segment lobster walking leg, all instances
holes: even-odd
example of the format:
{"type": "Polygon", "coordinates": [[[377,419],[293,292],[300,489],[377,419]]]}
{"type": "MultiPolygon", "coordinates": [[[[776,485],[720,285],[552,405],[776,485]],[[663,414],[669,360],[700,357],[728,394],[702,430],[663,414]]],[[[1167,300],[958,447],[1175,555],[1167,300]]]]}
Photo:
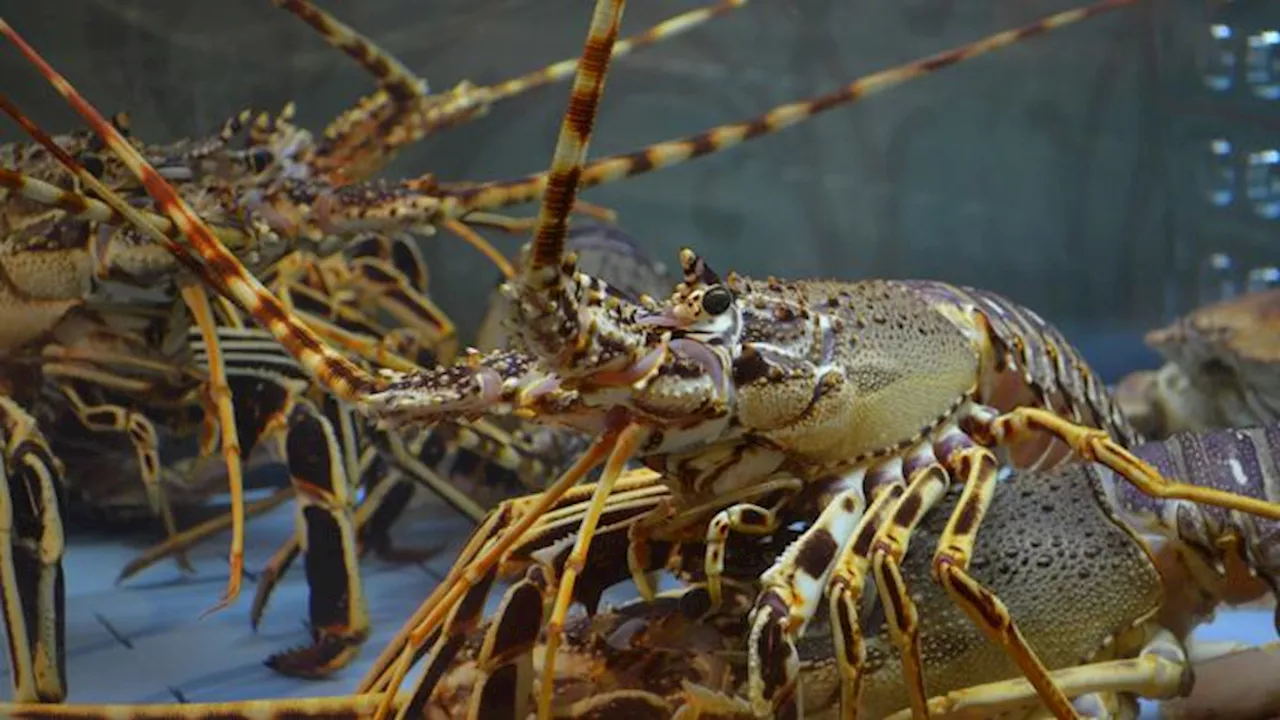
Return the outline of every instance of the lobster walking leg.
{"type": "Polygon", "coordinates": [[[483,519],[485,512],[477,501],[464,493],[443,478],[428,465],[421,460],[418,452],[414,452],[413,447],[420,449],[428,437],[422,436],[408,440],[398,435],[389,435],[385,440],[387,451],[400,470],[428,488],[464,515],[477,522],[483,519]]]}
{"type": "Polygon", "coordinates": [[[648,432],[642,426],[632,425],[622,430],[605,466],[588,510],[584,515],[579,529],[575,536],[575,544],[559,583],[557,595],[546,630],[547,655],[543,665],[545,673],[539,698],[539,717],[550,717],[554,674],[555,652],[561,641],[565,620],[573,595],[574,585],[585,564],[591,541],[610,493],[625,468],[627,462],[648,436],[648,432]]]}
{"type": "MultiPolygon", "coordinates": [[[[63,383],[58,390],[71,402],[73,412],[85,428],[93,432],[121,432],[126,434],[134,447],[138,462],[140,475],[147,493],[148,502],[151,508],[161,519],[168,539],[177,536],[177,529],[169,502],[160,482],[159,443],[154,425],[144,416],[119,405],[89,405],[71,385],[63,383]]],[[[187,571],[194,570],[184,554],[177,555],[178,566],[187,571]]]]}
{"type": "MultiPolygon", "coordinates": [[[[377,307],[386,311],[407,329],[421,333],[435,353],[440,362],[451,363],[457,352],[456,329],[445,313],[427,298],[425,290],[414,286],[410,278],[389,262],[377,257],[359,257],[350,263],[352,290],[368,296],[377,307]]],[[[325,261],[305,256],[287,271],[292,274],[318,272],[317,263],[325,261]]],[[[297,292],[300,288],[294,283],[286,283],[281,294],[297,292]]],[[[324,298],[323,302],[333,303],[331,298],[324,298]]],[[[329,307],[329,311],[334,312],[337,308],[329,307]]]]}
{"type": "Polygon", "coordinates": [[[717,513],[708,524],[706,535],[707,547],[704,566],[707,579],[707,587],[713,607],[720,605],[722,597],[722,577],[724,569],[725,548],[730,532],[755,535],[766,535],[774,531],[778,525],[777,515],[773,510],[750,503],[738,503],[717,513]]]}
{"type": "MultiPolygon", "coordinates": [[[[361,682],[361,693],[381,687],[400,687],[420,649],[432,638],[439,638],[429,656],[435,664],[442,655],[456,653],[466,632],[478,619],[485,593],[477,591],[476,586],[491,584],[498,559],[509,549],[563,496],[606,458],[616,443],[616,434],[609,434],[598,440],[550,487],[531,504],[519,507],[513,502],[500,505],[477,530],[460,555],[454,569],[427,599],[407,624],[403,638],[397,638],[361,682]],[[457,632],[450,626],[459,612],[468,623],[457,632]],[[481,603],[478,607],[465,599],[479,596],[481,603]],[[440,624],[448,616],[445,627],[441,631],[440,624]],[[390,663],[392,654],[398,654],[398,659],[390,663]]],[[[443,671],[443,665],[436,673],[429,664],[414,696],[422,695],[443,671]]]]}
{"type": "MultiPolygon", "coordinates": [[[[557,689],[555,717],[564,717],[559,690],[564,676],[547,679],[546,637],[538,647],[550,591],[570,567],[578,567],[587,587],[579,586],[574,598],[595,614],[600,590],[626,578],[628,570],[618,561],[615,548],[627,544],[629,527],[655,507],[655,498],[635,497],[631,489],[610,495],[586,557],[574,556],[583,545],[576,534],[581,518],[597,509],[598,485],[585,503],[570,502],[556,511],[573,511],[573,517],[547,523],[533,531],[533,542],[520,549],[535,562],[504,595],[495,618],[489,621],[478,650],[467,653],[475,662],[464,661],[468,699],[458,700],[457,662],[447,671],[455,677],[440,685],[420,685],[411,707],[411,715],[419,717],[418,705],[429,697],[429,705],[449,708],[451,717],[464,707],[467,718],[477,720],[498,717],[523,718],[530,714],[527,709],[535,668],[543,684],[554,683],[557,689]],[[540,666],[534,663],[535,656],[544,658],[540,666]]],[[[593,717],[611,709],[630,717],[670,717],[655,714],[667,704],[647,692],[613,694],[606,691],[569,709],[570,717],[593,717]]],[[[674,592],[679,597],[680,619],[692,623],[709,604],[705,590],[699,587],[674,592]]],[[[564,642],[571,655],[581,649],[583,625],[594,628],[599,615],[595,619],[579,618],[563,626],[564,642]]],[[[651,570],[676,560],[667,547],[655,555],[651,570]]],[[[654,597],[653,608],[676,599],[668,594],[654,597]]],[[[581,666],[570,661],[567,673],[570,677],[581,675],[581,666]]],[[[635,481],[628,476],[617,486],[633,486],[635,481]]],[[[608,684],[606,678],[592,677],[593,684],[608,684]]]]}
{"type": "Polygon", "coordinates": [[[310,590],[311,645],[277,654],[267,660],[267,666],[283,674],[302,677],[324,677],[347,664],[368,636],[369,621],[359,577],[353,509],[348,478],[337,438],[330,423],[310,402],[296,403],[290,415],[286,452],[291,478],[299,504],[300,532],[310,590]]]}
{"type": "MultiPolygon", "coordinates": [[[[358,554],[362,555],[369,545],[365,537],[371,523],[390,506],[393,516],[381,524],[390,524],[403,506],[396,503],[406,485],[409,492],[413,490],[412,483],[406,480],[396,471],[381,479],[374,489],[368,491],[356,510],[354,518],[357,537],[358,554]]],[[[303,537],[301,533],[296,533],[281,545],[258,575],[257,587],[250,611],[251,626],[256,630],[261,623],[272,594],[291,566],[303,550],[303,537]]],[[[410,562],[423,559],[423,554],[413,555],[408,553],[402,557],[390,557],[392,561],[410,562]]],[[[382,544],[375,547],[380,556],[385,557],[382,544]]],[[[390,542],[379,535],[377,542],[390,542]]],[[[387,550],[387,554],[394,554],[394,550],[387,550]]]]}
{"type": "MultiPolygon", "coordinates": [[[[354,512],[360,555],[371,550],[384,559],[393,562],[418,562],[437,553],[436,547],[402,549],[392,547],[388,530],[405,509],[419,487],[425,487],[463,515],[480,525],[487,517],[478,501],[460,490],[433,469],[442,465],[453,466],[459,452],[472,452],[486,459],[487,466],[515,474],[518,478],[545,477],[548,471],[540,459],[515,449],[510,436],[482,422],[469,427],[438,428],[405,436],[397,432],[376,432],[376,441],[382,446],[379,451],[369,447],[356,470],[356,486],[364,488],[365,494],[354,512]]],[[[280,547],[260,575],[251,613],[251,621],[256,628],[276,586],[301,551],[301,540],[295,536],[280,547]]]]}
{"type": "Polygon", "coordinates": [[[1002,444],[1034,430],[1050,432],[1061,439],[1083,458],[1106,466],[1134,485],[1145,494],[1162,499],[1177,499],[1231,510],[1280,521],[1280,503],[1172,480],[1163,476],[1152,466],[1124,448],[1103,431],[1076,425],[1048,411],[1036,408],[1021,407],[990,421],[990,430],[994,438],[1002,444]]]}
{"type": "MultiPolygon", "coordinates": [[[[426,669],[412,697],[396,717],[402,719],[417,716],[429,698],[437,680],[460,649],[468,633],[479,623],[484,601],[496,576],[496,560],[526,534],[552,503],[562,498],[574,483],[608,456],[605,469],[592,494],[590,504],[580,517],[574,543],[556,587],[557,594],[546,629],[547,648],[539,710],[541,717],[549,717],[554,675],[554,651],[559,644],[569,606],[574,597],[575,582],[586,563],[586,556],[610,495],[628,460],[646,435],[638,426],[630,426],[598,442],[548,491],[540,495],[535,506],[524,511],[517,522],[494,536],[510,518],[504,517],[514,507],[509,503],[499,507],[473,536],[454,567],[466,570],[451,573],[439,587],[449,589],[441,604],[451,609],[440,630],[419,636],[410,635],[406,644],[413,649],[431,643],[426,669]]],[[[547,582],[533,582],[513,587],[504,599],[502,628],[507,626],[506,616],[512,618],[529,632],[541,628],[542,622],[529,623],[529,613],[541,615],[544,604],[542,592],[551,587],[547,582]]],[[[500,649],[500,658],[515,658],[535,640],[536,633],[518,642],[505,632],[501,642],[514,644],[500,649]]],[[[389,686],[398,686],[418,653],[405,649],[393,671],[389,686]]],[[[417,615],[411,623],[431,626],[429,613],[419,624],[417,615]]],[[[434,593],[423,608],[433,606],[434,593]]],[[[510,688],[497,691],[506,696],[510,688]]]]}
{"type": "Polygon", "coordinates": [[[1001,415],[982,410],[974,415],[977,427],[970,433],[980,446],[968,441],[942,457],[948,472],[914,481],[892,512],[894,520],[878,533],[873,546],[873,564],[889,627],[902,655],[915,717],[928,716],[914,604],[897,567],[906,551],[906,541],[915,525],[938,503],[952,477],[963,483],[962,501],[950,517],[949,528],[940,541],[932,570],[935,579],[986,635],[1018,665],[1051,711],[1060,719],[1078,716],[1064,692],[1053,684],[1046,666],[1027,642],[1002,601],[968,574],[977,531],[993,497],[998,464],[992,451],[985,446],[1016,446],[1037,429],[1060,439],[1084,459],[1103,463],[1143,492],[1161,498],[1176,498],[1275,519],[1280,509],[1266,500],[1169,480],[1114,441],[1105,431],[1081,427],[1047,410],[1023,407],[1001,415]]]}
{"type": "Polygon", "coordinates": [[[356,512],[356,523],[361,556],[371,551],[384,561],[396,563],[413,563],[422,562],[439,553],[438,547],[418,548],[399,548],[394,545],[390,535],[390,529],[408,507],[418,489],[417,485],[402,472],[393,470],[382,474],[373,484],[365,485],[365,495],[356,512]]]}
{"type": "Polygon", "coordinates": [[[994,494],[998,468],[994,455],[987,448],[967,448],[960,451],[955,461],[957,474],[965,479],[959,504],[950,517],[933,560],[932,568],[934,576],[952,598],[985,633],[991,641],[1004,649],[1013,659],[1049,709],[1059,718],[1074,718],[1078,716],[1064,691],[1053,682],[1046,667],[1018,628],[1006,605],[969,573],[977,531],[994,494]]]}
{"type": "Polygon", "coordinates": [[[63,507],[61,468],[29,415],[14,402],[0,394],[0,536],[0,588],[13,684],[13,698],[19,702],[60,703],[66,695],[64,578],[62,564],[64,545],[62,522],[63,507]]]}
{"type": "Polygon", "coordinates": [[[232,535],[229,553],[230,568],[228,582],[223,598],[205,613],[209,614],[226,607],[239,596],[243,575],[245,508],[242,455],[238,429],[235,420],[235,414],[212,310],[207,292],[203,286],[188,282],[181,285],[181,294],[205,343],[208,373],[208,398],[218,422],[222,454],[226,465],[228,486],[231,497],[231,527],[232,535]]]}
{"type": "Polygon", "coordinates": [[[279,547],[258,575],[256,590],[250,609],[250,626],[256,631],[259,627],[273,593],[280,581],[301,553],[303,541],[301,529],[295,528],[294,534],[279,547]]]}
{"type": "Polygon", "coordinates": [[[411,236],[399,235],[371,234],[350,244],[350,257],[354,259],[367,258],[376,258],[391,265],[406,278],[410,286],[425,296],[428,292],[428,275],[426,263],[419,245],[411,236]]]}
{"type": "Polygon", "coordinates": [[[457,353],[458,340],[456,329],[445,313],[426,297],[425,293],[416,292],[407,278],[391,265],[374,258],[362,258],[354,261],[352,269],[363,286],[376,295],[379,305],[408,328],[420,331],[429,339],[439,361],[446,364],[452,362],[457,353]]]}
{"type": "Polygon", "coordinates": [[[857,715],[866,659],[866,648],[861,625],[861,599],[870,570],[870,551],[875,537],[888,522],[890,512],[905,492],[905,485],[893,484],[886,487],[869,505],[859,526],[833,572],[829,582],[829,609],[832,625],[832,637],[840,685],[840,707],[845,716],[851,718],[857,715]]]}
{"type": "Polygon", "coordinates": [[[750,634],[748,640],[749,662],[752,668],[748,682],[748,692],[753,711],[759,717],[783,716],[802,717],[802,710],[796,685],[799,678],[799,657],[795,642],[804,629],[821,599],[823,591],[844,549],[857,533],[866,516],[860,488],[843,491],[826,507],[810,529],[792,544],[762,578],[763,588],[749,616],[750,634]]]}
{"type": "MultiPolygon", "coordinates": [[[[977,532],[994,495],[997,467],[995,456],[985,447],[966,447],[946,460],[954,477],[962,478],[963,491],[959,505],[951,515],[932,565],[934,577],[961,608],[1019,666],[1046,706],[1060,719],[1078,716],[1064,691],[1053,684],[1049,671],[1022,635],[1003,602],[968,573],[977,532]]],[[[1146,493],[1161,498],[1178,498],[1271,518],[1280,517],[1280,509],[1264,500],[1169,480],[1110,438],[1105,431],[1080,427],[1048,411],[1023,407],[990,419],[973,434],[998,445],[1014,445],[1034,430],[1046,431],[1061,439],[1084,459],[1102,463],[1146,493]]],[[[888,573],[877,573],[882,593],[888,588],[897,601],[885,603],[891,628],[898,608],[911,609],[905,588],[888,573]]],[[[908,622],[895,634],[903,651],[905,668],[919,667],[919,648],[913,638],[915,624],[908,622]]],[[[937,502],[937,494],[908,505],[909,496],[898,503],[900,508],[911,507],[913,516],[925,512],[937,502]]],[[[917,718],[928,714],[921,697],[922,685],[913,682],[912,704],[917,718]]]]}
{"type": "Polygon", "coordinates": [[[491,624],[486,632],[476,666],[483,676],[468,708],[467,720],[478,720],[494,717],[525,718],[529,713],[528,702],[533,679],[532,650],[537,643],[544,619],[544,596],[547,590],[547,579],[541,567],[535,567],[506,593],[499,608],[498,621],[491,624]]]}
{"type": "MultiPolygon", "coordinates": [[[[390,469],[370,450],[367,454],[368,460],[357,469],[360,479],[354,486],[365,488],[365,493],[354,513],[354,527],[356,532],[358,557],[372,549],[379,557],[392,562],[419,562],[437,553],[439,548],[415,549],[400,549],[392,547],[388,533],[390,527],[404,510],[417,488],[417,483],[399,469],[390,469]]],[[[251,625],[256,629],[260,624],[272,594],[292,564],[302,552],[302,535],[296,534],[277,549],[268,563],[259,574],[257,588],[250,612],[251,625]]]]}
{"type": "Polygon", "coordinates": [[[667,512],[656,511],[631,527],[628,551],[628,563],[635,583],[642,597],[653,599],[656,594],[647,575],[650,566],[648,545],[654,526],[660,526],[664,535],[671,535],[687,526],[703,522],[709,512],[715,512],[706,531],[707,546],[704,559],[707,590],[714,608],[721,604],[723,593],[722,577],[729,530],[751,535],[768,534],[777,528],[777,509],[803,488],[803,481],[793,477],[779,476],[717,498],[710,502],[682,509],[674,515],[667,512]],[[755,504],[751,500],[762,501],[771,496],[780,498],[768,508],[755,504]],[[731,504],[721,512],[716,510],[725,504],[731,504]],[[729,526],[717,524],[728,520],[729,526]]]}
{"type": "MultiPolygon", "coordinates": [[[[231,516],[227,513],[209,519],[186,529],[158,544],[127,563],[115,579],[118,584],[168,557],[182,554],[188,549],[211,537],[228,529],[231,524],[231,516]]],[[[293,497],[293,488],[285,488],[274,493],[269,497],[247,504],[245,508],[246,519],[270,512],[293,497]]]]}
{"type": "Polygon", "coordinates": [[[871,567],[885,612],[887,625],[903,659],[903,669],[913,712],[916,717],[927,717],[924,673],[918,645],[919,615],[902,573],[901,562],[907,551],[911,534],[923,519],[927,508],[933,507],[946,492],[949,482],[946,471],[939,463],[932,463],[912,473],[902,497],[891,508],[889,521],[874,537],[870,550],[871,567]]]}
{"type": "MultiPolygon", "coordinates": [[[[324,677],[346,665],[369,634],[369,621],[360,584],[350,485],[342,447],[332,423],[302,394],[306,384],[262,370],[239,369],[228,379],[235,397],[241,398],[234,417],[248,453],[266,439],[281,442],[298,510],[297,549],[273,558],[272,567],[289,564],[298,551],[305,552],[306,573],[310,590],[309,611],[313,643],[271,656],[265,663],[282,674],[303,677],[324,677]]],[[[259,616],[267,598],[260,587],[254,601],[255,618],[259,616]]],[[[264,582],[270,587],[270,576],[264,582]]]]}
{"type": "MultiPolygon", "coordinates": [[[[1184,695],[1189,688],[1190,666],[1184,648],[1170,632],[1161,630],[1145,645],[1136,658],[1104,661],[1056,670],[1049,673],[1049,680],[1069,697],[1078,698],[1090,694],[1128,694],[1146,698],[1168,698],[1184,695]]],[[[985,717],[1025,708],[1039,700],[1038,692],[1024,677],[956,690],[930,699],[927,705],[930,715],[937,718],[968,717],[978,714],[985,717]]],[[[905,710],[889,716],[886,720],[906,720],[911,711],[905,710]]]]}

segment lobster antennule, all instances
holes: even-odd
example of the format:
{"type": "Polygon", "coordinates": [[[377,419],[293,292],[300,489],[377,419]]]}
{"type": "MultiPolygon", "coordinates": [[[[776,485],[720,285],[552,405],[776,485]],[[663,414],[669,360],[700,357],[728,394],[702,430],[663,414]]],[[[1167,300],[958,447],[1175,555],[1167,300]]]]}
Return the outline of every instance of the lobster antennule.
{"type": "Polygon", "coordinates": [[[0,33],[6,36],[92,127],[144,185],[157,204],[189,240],[206,268],[219,281],[213,285],[223,289],[243,307],[295,357],[310,376],[339,398],[349,401],[357,400],[376,388],[380,382],[357,365],[324,344],[315,333],[289,315],[283,304],[230,253],[172,187],[102,115],[91,105],[37,52],[5,20],[0,20],[0,33]]]}
{"type": "Polygon", "coordinates": [[[372,394],[366,399],[372,414],[377,416],[381,424],[392,427],[413,423],[433,424],[444,421],[467,419],[474,416],[502,414],[504,410],[518,410],[526,397],[535,397],[556,387],[555,379],[538,372],[536,359],[515,351],[499,350],[484,355],[472,350],[464,363],[450,367],[440,367],[408,375],[393,382],[382,392],[372,394]]]}
{"type": "MultiPolygon", "coordinates": [[[[780,131],[835,108],[856,102],[909,81],[1023,41],[1134,3],[1139,0],[1102,0],[1093,4],[1051,15],[1018,28],[1006,31],[908,63],[867,75],[828,93],[806,100],[780,105],[749,120],[719,126],[682,138],[656,143],[636,151],[600,158],[585,165],[578,180],[580,190],[673,166],[689,160],[727,150],[744,143],[780,131]]],[[[487,183],[445,194],[456,197],[461,208],[468,210],[491,210],[532,201],[549,186],[549,173],[542,172],[514,180],[487,183]]]]}

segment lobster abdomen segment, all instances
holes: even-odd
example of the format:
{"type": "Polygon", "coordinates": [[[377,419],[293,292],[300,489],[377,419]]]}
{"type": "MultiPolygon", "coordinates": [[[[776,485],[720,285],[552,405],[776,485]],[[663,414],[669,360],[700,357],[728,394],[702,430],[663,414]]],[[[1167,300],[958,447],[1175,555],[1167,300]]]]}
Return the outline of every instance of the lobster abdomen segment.
{"type": "MultiPolygon", "coordinates": [[[[1273,595],[1280,591],[1280,522],[1179,499],[1151,497],[1128,482],[1118,481],[1114,473],[1099,466],[1099,481],[1119,512],[1136,527],[1174,544],[1181,552],[1179,557],[1193,582],[1210,596],[1230,603],[1246,601],[1268,589],[1273,595]],[[1259,579],[1266,587],[1258,587],[1259,579]]],[[[1260,427],[1195,433],[1182,431],[1161,442],[1142,444],[1133,453],[1156,468],[1165,478],[1272,502],[1280,501],[1280,424],[1272,423],[1260,427]]],[[[1280,633],[1280,612],[1275,623],[1280,633]]]]}
{"type": "Polygon", "coordinates": [[[966,329],[980,333],[980,340],[990,357],[983,357],[984,381],[982,387],[989,396],[978,398],[1004,412],[1017,405],[1039,406],[1056,412],[1078,423],[1104,429],[1122,445],[1131,446],[1141,441],[1141,437],[1124,416],[1104,385],[1081,355],[1059,330],[1033,311],[994,292],[928,280],[900,281],[922,294],[956,322],[981,320],[976,327],[966,329]],[[1012,402],[1002,395],[1011,390],[1019,396],[1012,402]]]}

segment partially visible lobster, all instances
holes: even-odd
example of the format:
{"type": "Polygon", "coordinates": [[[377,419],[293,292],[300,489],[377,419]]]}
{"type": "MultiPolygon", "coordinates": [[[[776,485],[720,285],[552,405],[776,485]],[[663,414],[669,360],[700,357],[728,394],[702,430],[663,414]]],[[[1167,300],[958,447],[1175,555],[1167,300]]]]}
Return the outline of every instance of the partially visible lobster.
{"type": "MultiPolygon", "coordinates": [[[[190,321],[200,327],[206,368],[189,367],[184,353],[161,357],[163,370],[193,381],[188,405],[215,417],[232,494],[231,577],[220,607],[236,597],[240,586],[244,515],[236,419],[215,324],[215,313],[194,275],[216,289],[220,282],[177,241],[184,225],[149,212],[143,187],[129,162],[103,152],[103,140],[89,133],[48,139],[4,97],[2,108],[40,142],[36,145],[0,147],[0,230],[0,310],[6,312],[0,338],[6,369],[0,393],[11,399],[12,384],[34,378],[21,401],[38,398],[42,416],[75,415],[89,431],[126,433],[136,446],[137,467],[155,504],[173,532],[159,487],[157,433],[148,415],[150,398],[127,396],[118,405],[95,402],[102,379],[131,388],[87,342],[66,347],[69,312],[83,308],[102,282],[182,288],[168,298],[175,311],[187,305],[190,321]],[[37,387],[59,365],[90,385],[90,393],[59,384],[65,402],[51,407],[37,387]],[[12,355],[21,355],[23,375],[9,371],[12,355]],[[54,352],[62,352],[70,362],[47,362],[54,352]],[[38,370],[27,374],[30,356],[38,370]]],[[[434,95],[408,69],[350,28],[302,0],[279,0],[277,4],[302,18],[332,44],[358,60],[378,81],[378,90],[335,119],[318,138],[292,123],[292,104],[275,117],[243,112],[230,119],[216,136],[154,147],[121,135],[129,129],[123,114],[113,122],[116,138],[159,170],[155,179],[177,185],[181,200],[257,273],[275,267],[284,253],[300,247],[326,255],[344,247],[358,232],[398,230],[432,231],[432,218],[398,212],[440,202],[429,176],[394,191],[366,180],[408,143],[486,112],[492,103],[573,74],[575,59],[487,88],[463,83],[449,93],[434,95]],[[232,146],[243,135],[245,148],[232,146]]],[[[360,258],[343,289],[395,304],[413,293],[396,285],[400,257],[360,258]]],[[[685,31],[743,4],[743,0],[725,1],[683,14],[619,44],[619,55],[685,31]]],[[[425,300],[407,309],[428,330],[436,355],[448,361],[457,349],[453,325],[425,300]]],[[[56,700],[64,693],[59,658],[35,658],[44,688],[33,694],[31,678],[16,678],[22,697],[56,700]]],[[[60,598],[30,609],[30,621],[52,629],[61,624],[60,598]]],[[[61,512],[52,505],[30,511],[48,536],[61,534],[61,512]]],[[[25,577],[3,586],[11,605],[36,603],[30,581],[25,577]]],[[[308,488],[339,495],[325,507],[342,507],[336,475],[310,479],[308,488]]],[[[477,241],[459,218],[447,218],[439,223],[477,241]]],[[[294,406],[282,400],[282,406],[267,409],[266,420],[274,420],[294,406]]],[[[318,429],[310,435],[310,447],[318,453],[325,433],[318,429]]],[[[520,223],[490,216],[487,222],[516,228],[520,223]]],[[[33,442],[44,442],[34,425],[23,432],[33,442]]],[[[11,645],[12,655],[29,655],[35,650],[11,645]]],[[[186,536],[175,536],[167,548],[179,547],[186,536]]],[[[43,474],[61,475],[56,461],[43,474]]],[[[18,37],[0,20],[10,40],[18,37]]],[[[177,348],[186,334],[178,327],[177,348]]],[[[316,530],[331,537],[333,527],[316,530]]],[[[329,334],[338,343],[348,336],[329,334]]]]}
{"type": "Polygon", "coordinates": [[[1248,294],[1201,307],[1166,327],[1147,333],[1145,342],[1167,360],[1159,370],[1135,372],[1122,380],[1116,391],[1126,413],[1148,437],[1162,437],[1181,430],[1199,430],[1223,427],[1243,427],[1280,420],[1280,288],[1248,294]]]}
{"type": "MultiPolygon", "coordinates": [[[[1233,717],[1258,717],[1280,711],[1280,696],[1265,669],[1227,678],[1221,668],[1235,658],[1199,653],[1189,634],[1220,605],[1232,605],[1280,588],[1280,525],[1182,501],[1150,498],[1103,465],[1075,462],[1050,470],[1016,472],[996,486],[986,522],[978,533],[971,566],[975,578],[997,595],[1077,709],[1095,716],[1127,716],[1136,698],[1180,699],[1183,712],[1193,708],[1233,717]],[[1230,678],[1232,691],[1250,693],[1232,698],[1220,685],[1230,678]]],[[[697,541],[672,548],[662,562],[692,586],[666,595],[570,621],[555,684],[555,717],[582,718],[624,709],[634,717],[751,717],[747,638],[759,556],[773,556],[797,534],[785,520],[778,532],[759,539],[733,539],[724,573],[734,581],[731,601],[714,611],[698,561],[705,549],[697,541]],[[632,672],[623,672],[621,658],[630,658],[632,672]]],[[[900,568],[919,612],[928,708],[933,717],[1014,717],[1045,711],[1040,699],[1013,664],[930,578],[932,555],[962,494],[957,486],[922,521],[900,568]]],[[[1133,452],[1175,480],[1202,487],[1233,488],[1258,499],[1280,499],[1280,424],[1256,428],[1176,435],[1163,442],[1137,446],[1133,452]]],[[[492,681],[510,656],[511,616],[502,616],[482,626],[441,680],[427,706],[428,717],[490,717],[512,706],[521,718],[536,700],[529,681],[514,687],[492,681]]],[[[909,717],[910,691],[885,607],[872,599],[859,618],[867,657],[858,717],[909,717]]],[[[831,615],[822,608],[798,641],[800,717],[835,717],[840,708],[841,666],[838,648],[852,638],[832,635],[831,615]]],[[[661,491],[639,499],[644,478],[627,476],[625,497],[611,499],[600,548],[594,545],[583,569],[588,609],[600,589],[624,575],[609,560],[646,507],[660,502],[661,491]]],[[[526,558],[526,578],[554,578],[563,572],[570,538],[557,532],[574,521],[561,513],[556,522],[542,525],[515,554],[526,558]]],[[[534,673],[545,669],[545,643],[530,651],[534,673]]]]}
{"type": "MultiPolygon", "coordinates": [[[[1246,598],[1222,593],[1233,567],[1244,567],[1273,588],[1280,577],[1280,526],[1178,501],[1152,500],[1103,465],[1071,462],[1052,470],[1016,472],[996,485],[986,525],[978,532],[971,566],[977,579],[998,593],[1075,707],[1096,717],[1129,717],[1135,698],[1170,699],[1232,717],[1260,717],[1280,709],[1280,694],[1262,671],[1224,679],[1221,668],[1248,653],[1209,657],[1186,645],[1189,632],[1212,606],[1246,598]],[[1252,692],[1253,696],[1223,694],[1223,679],[1252,692]],[[1205,575],[1186,563],[1193,556],[1197,565],[1222,568],[1205,575]]],[[[767,536],[732,538],[727,549],[725,602],[713,608],[701,564],[706,544],[698,540],[655,548],[654,565],[668,567],[686,584],[680,589],[567,619],[554,679],[554,717],[582,720],[616,712],[630,718],[750,718],[749,620],[761,568],[806,530],[803,518],[767,536]]],[[[931,556],[963,491],[956,487],[923,519],[902,564],[903,576],[918,605],[929,710],[934,717],[1034,717],[1044,713],[1038,696],[1010,661],[931,580],[931,556]]],[[[539,625],[508,612],[475,628],[423,706],[427,718],[525,717],[535,700],[534,682],[546,669],[546,644],[539,625]]],[[[1253,498],[1280,494],[1280,424],[1260,428],[1180,435],[1133,450],[1177,480],[1210,487],[1237,487],[1253,498]]],[[[599,591],[627,578],[628,571],[614,560],[636,521],[670,495],[649,470],[624,475],[584,566],[577,598],[594,611],[599,591]]],[[[907,718],[910,691],[884,607],[872,597],[859,619],[866,655],[864,690],[856,711],[860,718],[907,718]]],[[[563,573],[579,522],[594,488],[583,485],[565,497],[516,551],[508,573],[522,576],[507,593],[512,600],[563,573]]],[[[825,607],[797,640],[799,717],[840,718],[840,663],[825,607]]],[[[349,719],[371,717],[377,694],[362,698],[184,705],[181,718],[231,717],[349,719]]],[[[168,718],[175,711],[164,706],[0,706],[6,718],[168,718]]]]}

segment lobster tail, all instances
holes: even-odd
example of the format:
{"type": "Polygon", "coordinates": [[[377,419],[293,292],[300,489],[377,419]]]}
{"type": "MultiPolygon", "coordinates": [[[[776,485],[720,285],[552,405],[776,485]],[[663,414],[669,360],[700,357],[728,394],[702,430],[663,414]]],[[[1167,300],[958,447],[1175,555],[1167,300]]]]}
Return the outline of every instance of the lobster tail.
{"type": "MultiPolygon", "coordinates": [[[[1135,525],[1173,541],[1181,551],[1180,556],[1193,580],[1211,596],[1229,603],[1244,602],[1268,590],[1273,594],[1280,592],[1280,522],[1234,512],[1220,507],[1146,495],[1129,483],[1115,482],[1115,474],[1103,470],[1101,483],[1118,511],[1136,521],[1135,525]]],[[[1179,432],[1162,442],[1142,444],[1132,452],[1156,468],[1163,476],[1183,482],[1272,502],[1280,501],[1280,424],[1274,423],[1247,429],[1227,429],[1201,433],[1179,432]]],[[[1276,615],[1276,628],[1280,633],[1280,614],[1276,615]]]]}

